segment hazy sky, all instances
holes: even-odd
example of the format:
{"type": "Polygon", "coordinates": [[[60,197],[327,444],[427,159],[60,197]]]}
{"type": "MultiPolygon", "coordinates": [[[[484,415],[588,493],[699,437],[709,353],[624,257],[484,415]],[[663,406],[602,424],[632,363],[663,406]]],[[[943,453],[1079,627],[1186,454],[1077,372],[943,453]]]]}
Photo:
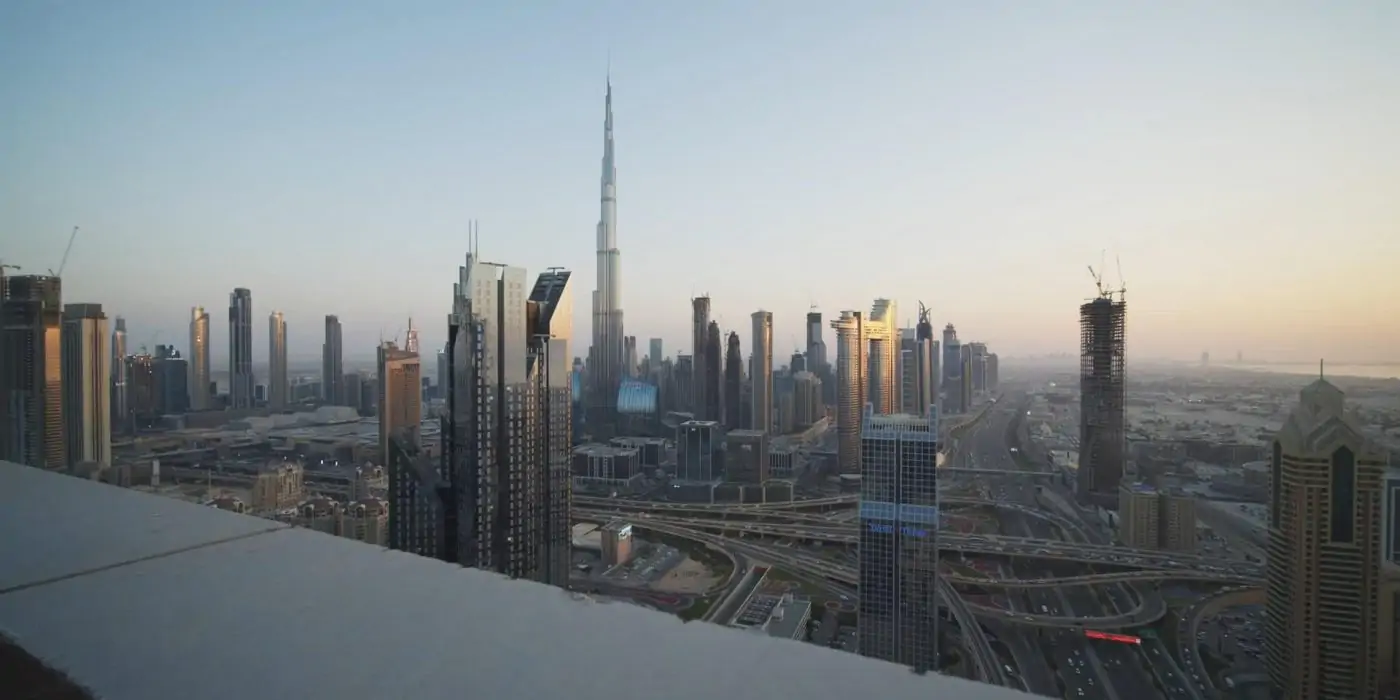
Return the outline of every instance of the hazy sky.
{"type": "Polygon", "coordinates": [[[0,8],[0,257],[34,271],[57,266],[72,225],[83,227],[64,274],[66,301],[94,301],[127,318],[134,343],[186,342],[189,306],[211,309],[216,361],[226,356],[228,291],[239,285],[253,290],[256,352],[264,359],[268,312],[285,311],[293,357],[318,357],[323,314],[341,316],[348,356],[368,357],[381,331],[392,337],[413,314],[427,348],[440,345],[468,219],[481,220],[483,256],[537,271],[554,264],[576,270],[575,355],[584,355],[594,283],[605,68],[611,51],[619,157],[619,227],[627,333],[665,339],[668,356],[689,345],[689,296],[710,292],[722,327],[739,329],[747,353],[751,311],[774,311],[777,364],[791,352],[810,303],[829,315],[890,296],[909,319],[922,299],[936,317],[1004,355],[1075,351],[1077,305],[1094,290],[1086,266],[1119,257],[1129,291],[1129,356],[1229,356],[1371,362],[1400,355],[1400,2],[1207,1],[1194,2],[801,0],[428,2],[9,0],[0,8]]]}

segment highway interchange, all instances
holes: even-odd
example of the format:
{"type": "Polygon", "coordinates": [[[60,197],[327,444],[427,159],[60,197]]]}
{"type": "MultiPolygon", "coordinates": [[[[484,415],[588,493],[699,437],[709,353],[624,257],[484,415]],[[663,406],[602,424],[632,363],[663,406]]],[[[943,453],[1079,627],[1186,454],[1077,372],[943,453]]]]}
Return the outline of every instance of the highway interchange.
{"type": "MultiPolygon", "coordinates": [[[[1082,630],[1130,630],[1154,623],[1166,613],[1166,603],[1156,592],[1156,583],[1167,580],[1257,586],[1263,574],[1260,564],[1127,548],[1092,541],[1093,535],[1075,521],[1037,507],[1036,488],[1045,480],[1015,476],[1025,472],[1008,447],[1020,408],[1003,406],[987,413],[954,442],[959,459],[948,459],[948,474],[976,478],[984,491],[981,498],[945,498],[942,505],[994,508],[1002,530],[997,534],[962,534],[940,531],[940,551],[996,560],[1003,576],[974,576],[953,571],[939,577],[940,596],[962,632],[962,640],[978,677],[987,682],[1021,687],[1043,696],[1111,700],[1163,696],[1180,700],[1201,700],[1205,696],[1155,637],[1145,636],[1141,645],[1088,639],[1082,630]],[[991,631],[1015,660],[1014,671],[995,651],[986,632],[991,631]],[[1070,576],[1055,570],[1067,564],[1091,564],[1094,573],[1070,576]],[[994,605],[969,602],[958,588],[989,594],[994,605]]],[[[792,502],[744,505],[692,504],[575,497],[575,518],[598,520],[631,516],[636,527],[696,540],[727,552],[738,562],[763,562],[797,575],[846,601],[855,601],[858,573],[849,561],[833,560],[791,543],[854,544],[859,534],[853,519],[831,513],[855,506],[856,498],[848,495],[792,502]]]]}

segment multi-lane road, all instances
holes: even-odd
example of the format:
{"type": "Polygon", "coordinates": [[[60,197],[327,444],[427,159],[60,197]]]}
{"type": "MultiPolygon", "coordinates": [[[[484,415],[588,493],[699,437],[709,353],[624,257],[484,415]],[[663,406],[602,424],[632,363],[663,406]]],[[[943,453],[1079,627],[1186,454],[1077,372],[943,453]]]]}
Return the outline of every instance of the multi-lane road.
{"type": "MultiPolygon", "coordinates": [[[[1142,646],[1071,636],[1049,646],[1068,697],[1119,699],[1165,696],[1177,700],[1200,700],[1195,690],[1172,658],[1155,639],[1148,638],[1142,646]]],[[[1119,585],[1097,589],[1081,587],[1058,588],[1052,592],[1028,591],[1028,595],[1039,595],[1032,605],[1058,606],[1063,613],[1074,615],[1097,616],[1149,605],[1164,606],[1164,601],[1154,592],[1119,585]]],[[[1001,420],[989,420],[973,455],[976,466],[997,469],[1015,469],[1018,463],[1008,448],[1016,436],[1014,420],[1020,416],[1012,413],[1001,420]]],[[[1083,527],[1060,528],[1058,534],[1044,520],[1020,516],[1007,523],[1015,534],[1034,538],[1061,535],[1083,542],[1089,538],[1083,527]]],[[[1008,497],[1027,503],[1035,503],[1035,486],[1021,480],[1009,480],[1003,487],[1008,497]]],[[[1024,560],[1013,563],[1021,577],[1034,572],[1036,563],[1024,560]]]]}

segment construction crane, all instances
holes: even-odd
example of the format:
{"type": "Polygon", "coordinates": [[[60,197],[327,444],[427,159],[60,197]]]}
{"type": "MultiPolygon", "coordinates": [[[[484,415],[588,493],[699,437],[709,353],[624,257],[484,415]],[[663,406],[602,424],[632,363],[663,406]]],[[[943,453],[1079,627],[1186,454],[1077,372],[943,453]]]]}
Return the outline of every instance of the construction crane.
{"type": "Polygon", "coordinates": [[[49,271],[50,275],[56,277],[61,277],[74,244],[76,236],[79,230],[79,226],[74,226],[71,233],[57,272],[51,269],[49,271]]]}
{"type": "Polygon", "coordinates": [[[1098,295],[1101,298],[1105,296],[1105,289],[1102,281],[1102,277],[1101,273],[1095,271],[1093,266],[1089,264],[1088,269],[1095,283],[1098,295]]]}
{"type": "Polygon", "coordinates": [[[0,296],[3,296],[5,288],[4,282],[5,270],[9,269],[19,271],[17,270],[22,270],[22,266],[18,265],[7,264],[2,260],[0,260],[0,296]]]}

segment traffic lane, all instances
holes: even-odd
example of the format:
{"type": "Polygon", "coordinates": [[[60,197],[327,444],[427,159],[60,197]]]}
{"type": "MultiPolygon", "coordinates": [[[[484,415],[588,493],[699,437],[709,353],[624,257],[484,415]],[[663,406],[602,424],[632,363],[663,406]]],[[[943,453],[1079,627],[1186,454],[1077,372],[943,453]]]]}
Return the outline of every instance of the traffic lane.
{"type": "Polygon", "coordinates": [[[1184,674],[1172,658],[1165,645],[1159,639],[1144,639],[1139,648],[1139,652],[1146,662],[1156,669],[1162,682],[1165,695],[1172,700],[1201,700],[1202,696],[1196,691],[1186,679],[1184,674]]]}
{"type": "MultiPolygon", "coordinates": [[[[1048,661],[1044,649],[1042,628],[1027,629],[1011,624],[1006,625],[1011,641],[1009,645],[1017,655],[1017,663],[1029,691],[1036,694],[1057,697],[1061,694],[1055,679],[1055,672],[1048,661]]],[[[1028,612],[1033,609],[1023,594],[1012,593],[1005,596],[1008,608],[1016,612],[1028,612]]],[[[1004,567],[999,569],[1004,577],[1006,573],[1004,567]]]]}
{"type": "MultiPolygon", "coordinates": [[[[1091,642],[1079,633],[1064,635],[1065,639],[1072,640],[1082,660],[1077,666],[1077,670],[1087,677],[1085,682],[1092,687],[1097,687],[1109,700],[1118,700],[1126,688],[1121,687],[1115,680],[1114,670],[1119,665],[1115,663],[1106,663],[1104,657],[1100,655],[1098,645],[1091,642]]],[[[1076,616],[1088,616],[1101,614],[1099,606],[1089,603],[1093,596],[1083,593],[1084,587],[1073,587],[1066,589],[1052,589],[1052,600],[1058,600],[1059,604],[1055,606],[1062,614],[1076,616]]],[[[1053,575],[1051,571],[1042,569],[1042,575],[1053,575]]],[[[1149,694],[1143,697],[1153,697],[1149,694]]]]}

